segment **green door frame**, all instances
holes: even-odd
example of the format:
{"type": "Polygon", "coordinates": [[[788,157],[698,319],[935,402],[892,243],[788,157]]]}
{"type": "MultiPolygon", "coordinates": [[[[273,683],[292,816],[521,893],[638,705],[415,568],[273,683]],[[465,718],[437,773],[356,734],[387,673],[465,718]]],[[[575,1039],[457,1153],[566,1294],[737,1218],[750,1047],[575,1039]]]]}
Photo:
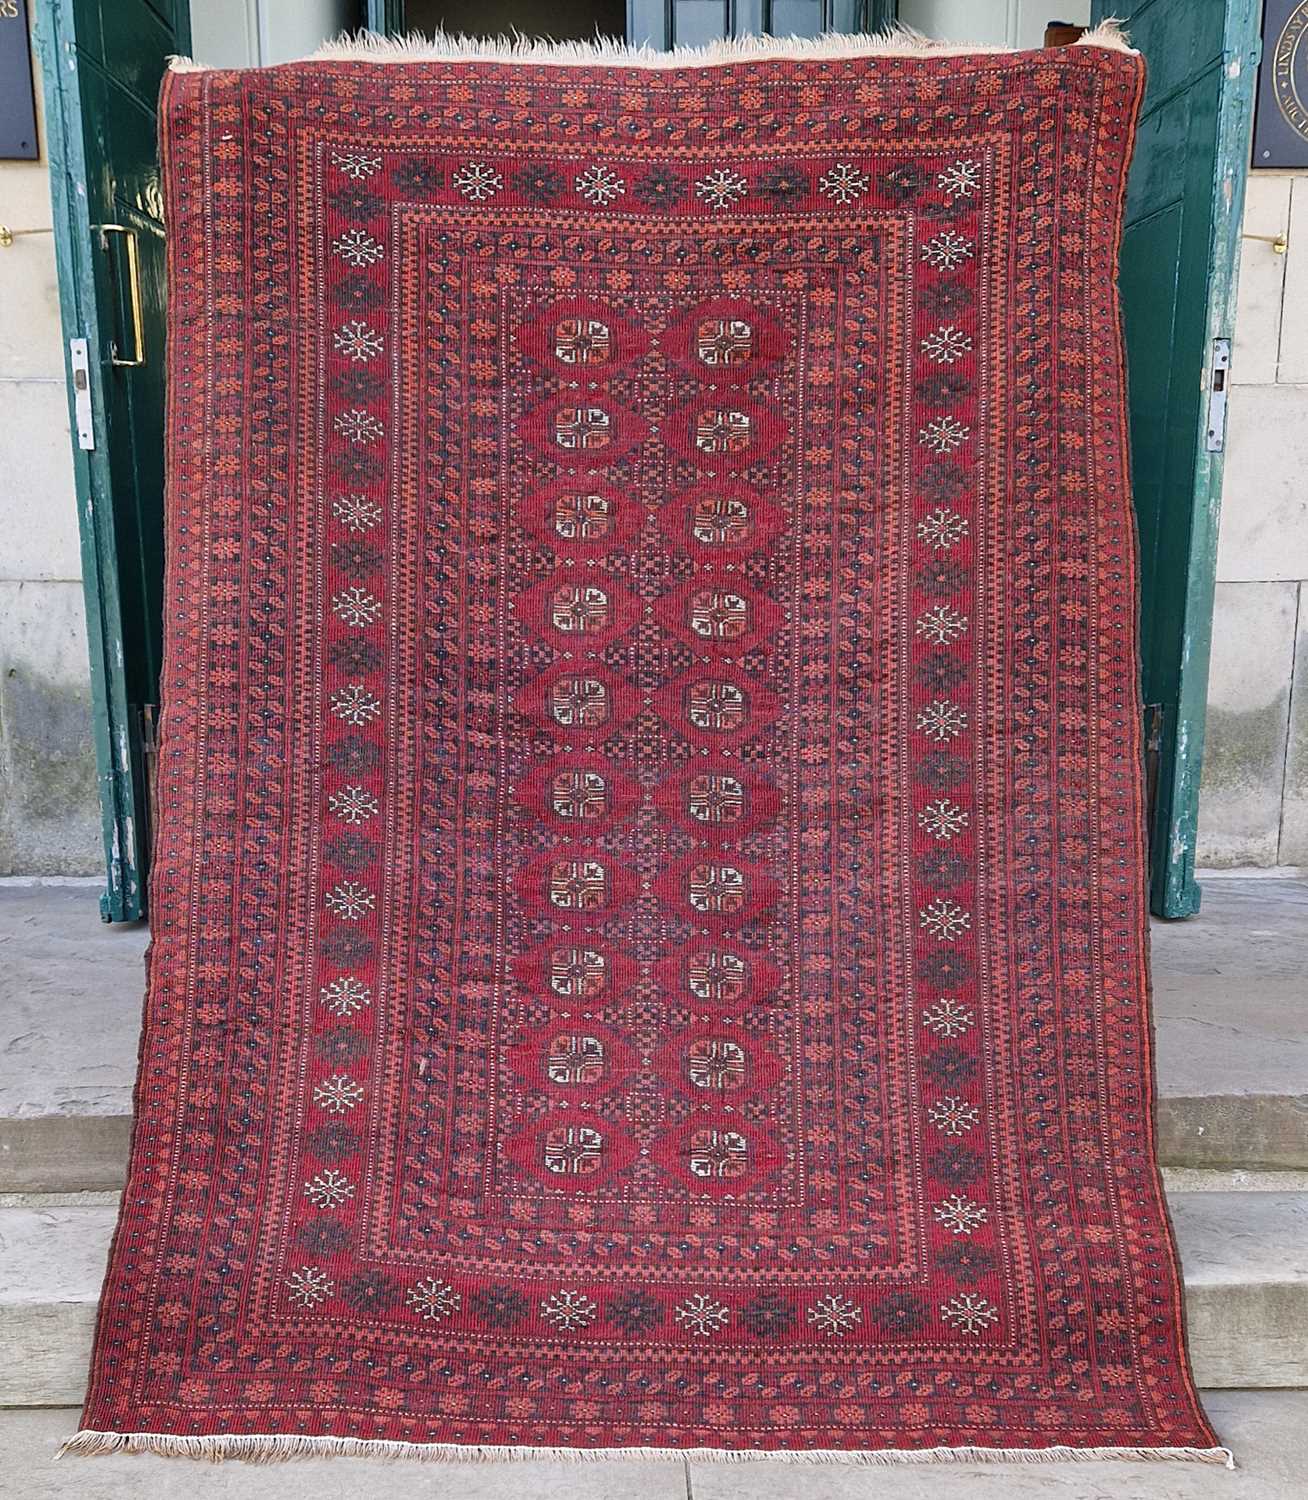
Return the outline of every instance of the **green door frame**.
{"type": "MultiPolygon", "coordinates": [[[[1209,302],[1196,385],[1196,452],[1188,547],[1178,538],[1176,586],[1182,596],[1165,643],[1175,676],[1175,711],[1169,722],[1164,714],[1151,838],[1151,906],[1157,916],[1180,919],[1198,913],[1202,894],[1195,873],[1201,773],[1205,735],[1225,439],[1224,404],[1219,429],[1209,436],[1210,391],[1219,339],[1229,344],[1234,332],[1242,220],[1251,142],[1255,79],[1261,52],[1261,0],[1228,0],[1221,56],[1211,63],[1225,72],[1217,129],[1217,148],[1212,170],[1209,302]]],[[[1229,381],[1229,369],[1221,377],[1223,392],[1229,381]]]]}
{"type": "Polygon", "coordinates": [[[1225,393],[1234,323],[1243,202],[1249,159],[1254,84],[1260,49],[1261,0],[1203,0],[1221,13],[1201,12],[1205,46],[1191,54],[1163,0],[1095,0],[1092,17],[1118,16],[1149,58],[1153,43],[1161,49],[1146,99],[1138,130],[1121,270],[1124,293],[1154,273],[1131,262],[1131,230],[1173,211],[1182,225],[1170,335],[1143,321],[1158,311],[1146,296],[1134,322],[1128,294],[1125,333],[1134,432],[1133,455],[1142,550],[1141,649],[1149,805],[1150,907],[1156,916],[1179,919],[1198,913],[1201,898],[1195,868],[1225,434],[1225,393]],[[1159,122],[1170,121],[1188,94],[1196,101],[1195,139],[1179,139],[1159,122]],[[1132,188],[1147,191],[1146,203],[1134,207],[1132,188]]]}
{"type": "MultiPolygon", "coordinates": [[[[149,798],[144,752],[152,748],[153,723],[142,723],[130,701],[124,644],[134,638],[124,586],[124,556],[115,515],[112,465],[108,445],[108,416],[115,404],[101,352],[109,348],[113,331],[103,326],[108,272],[104,247],[97,247],[87,217],[97,213],[99,184],[87,149],[94,122],[83,117],[73,0],[39,0],[35,28],[42,70],[57,272],[65,348],[70,429],[77,438],[73,452],[91,681],[93,742],[96,753],[106,877],[100,912],[105,921],[136,920],[145,914],[144,866],[148,845],[149,798]],[[77,361],[72,348],[80,341],[85,357],[77,361]]],[[[190,51],[189,6],[178,0],[174,25],[179,51],[190,51]]]]}

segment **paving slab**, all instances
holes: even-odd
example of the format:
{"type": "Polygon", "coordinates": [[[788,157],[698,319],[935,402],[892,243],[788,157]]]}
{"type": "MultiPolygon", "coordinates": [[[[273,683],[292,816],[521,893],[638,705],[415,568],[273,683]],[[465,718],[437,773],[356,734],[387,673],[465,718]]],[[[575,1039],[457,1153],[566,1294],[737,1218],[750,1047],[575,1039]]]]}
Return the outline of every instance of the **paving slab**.
{"type": "Polygon", "coordinates": [[[1237,1469],[1175,1462],[1084,1461],[1046,1464],[911,1465],[864,1467],[836,1464],[805,1466],[764,1461],[738,1464],[621,1461],[428,1465],[340,1458],[259,1467],[232,1462],[213,1466],[145,1455],[53,1461],[58,1444],[76,1426],[77,1412],[63,1409],[0,1412],[0,1497],[9,1500],[357,1500],[414,1500],[435,1495],[453,1500],[772,1500],[955,1500],[992,1496],[999,1500],[1301,1500],[1308,1457],[1308,1392],[1221,1392],[1203,1394],[1204,1404],[1221,1437],[1237,1452],[1237,1469]]]}

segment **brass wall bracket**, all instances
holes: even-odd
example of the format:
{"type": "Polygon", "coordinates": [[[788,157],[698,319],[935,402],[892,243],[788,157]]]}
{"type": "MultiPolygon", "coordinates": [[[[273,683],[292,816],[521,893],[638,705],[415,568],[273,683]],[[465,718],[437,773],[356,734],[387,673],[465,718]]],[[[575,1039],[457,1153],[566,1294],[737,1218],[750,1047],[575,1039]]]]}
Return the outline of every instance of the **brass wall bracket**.
{"type": "Polygon", "coordinates": [[[1241,239],[1252,240],[1269,243],[1274,254],[1282,255],[1288,252],[1289,244],[1287,236],[1282,232],[1274,236],[1251,234],[1242,234],[1241,239]]]}
{"type": "Polygon", "coordinates": [[[14,229],[0,223],[0,248],[10,248],[18,237],[53,233],[53,229],[49,227],[14,229]]]}

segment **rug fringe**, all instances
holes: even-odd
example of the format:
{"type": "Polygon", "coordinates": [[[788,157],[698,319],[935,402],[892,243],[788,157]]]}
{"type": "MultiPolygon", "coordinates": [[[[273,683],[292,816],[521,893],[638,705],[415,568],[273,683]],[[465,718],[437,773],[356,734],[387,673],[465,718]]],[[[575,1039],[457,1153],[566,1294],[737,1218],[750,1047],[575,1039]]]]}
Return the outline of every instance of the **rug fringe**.
{"type": "MultiPolygon", "coordinates": [[[[847,59],[866,57],[930,57],[1007,54],[1021,49],[981,44],[958,45],[935,41],[910,28],[898,27],[877,34],[828,33],[815,38],[765,36],[724,39],[696,47],[678,47],[665,51],[601,36],[589,41],[549,42],[517,33],[484,38],[439,32],[432,36],[416,33],[391,39],[371,32],[345,33],[321,46],[305,61],[358,61],[374,63],[485,62],[582,66],[604,65],[658,69],[719,66],[781,58],[804,60],[847,59]]],[[[1073,45],[1132,52],[1119,22],[1109,19],[1088,31],[1073,45]]],[[[169,68],[177,72],[208,71],[208,67],[189,58],[172,57],[169,68]]]]}
{"type": "Polygon", "coordinates": [[[272,1463],[312,1457],[348,1456],[428,1462],[516,1462],[537,1460],[585,1462],[616,1460],[669,1461],[687,1459],[721,1463],[766,1462],[868,1466],[928,1463],[1003,1463],[1036,1464],[1101,1460],[1192,1461],[1235,1467],[1231,1451],[1224,1447],[1050,1447],[1035,1449],[974,1447],[970,1446],[856,1451],[836,1449],[793,1450],[633,1447],[583,1448],[434,1443],[291,1434],[242,1434],[176,1435],[160,1433],[114,1433],[82,1429],[64,1442],[57,1456],[102,1456],[118,1453],[140,1453],[217,1462],[230,1458],[256,1463],[272,1463]]]}

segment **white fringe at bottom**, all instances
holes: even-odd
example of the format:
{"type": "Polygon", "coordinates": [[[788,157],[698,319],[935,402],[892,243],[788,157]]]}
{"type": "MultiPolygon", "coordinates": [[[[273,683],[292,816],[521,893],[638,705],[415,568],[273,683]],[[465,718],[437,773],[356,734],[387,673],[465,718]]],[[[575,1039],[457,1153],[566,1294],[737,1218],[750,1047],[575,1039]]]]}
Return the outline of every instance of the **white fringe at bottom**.
{"type": "Polygon", "coordinates": [[[722,1463],[759,1462],[869,1466],[928,1463],[992,1463],[1039,1464],[1093,1460],[1192,1461],[1235,1467],[1233,1456],[1226,1447],[1092,1447],[996,1448],[971,1446],[855,1451],[838,1449],[796,1450],[680,1449],[652,1447],[581,1448],[435,1443],[288,1434],[217,1434],[200,1436],[153,1433],[113,1433],[83,1429],[68,1439],[57,1455],[99,1456],[117,1453],[145,1453],[218,1462],[230,1458],[259,1464],[318,1457],[351,1456],[390,1460],[402,1459],[429,1462],[599,1461],[616,1460],[675,1461],[685,1458],[722,1463]]]}

